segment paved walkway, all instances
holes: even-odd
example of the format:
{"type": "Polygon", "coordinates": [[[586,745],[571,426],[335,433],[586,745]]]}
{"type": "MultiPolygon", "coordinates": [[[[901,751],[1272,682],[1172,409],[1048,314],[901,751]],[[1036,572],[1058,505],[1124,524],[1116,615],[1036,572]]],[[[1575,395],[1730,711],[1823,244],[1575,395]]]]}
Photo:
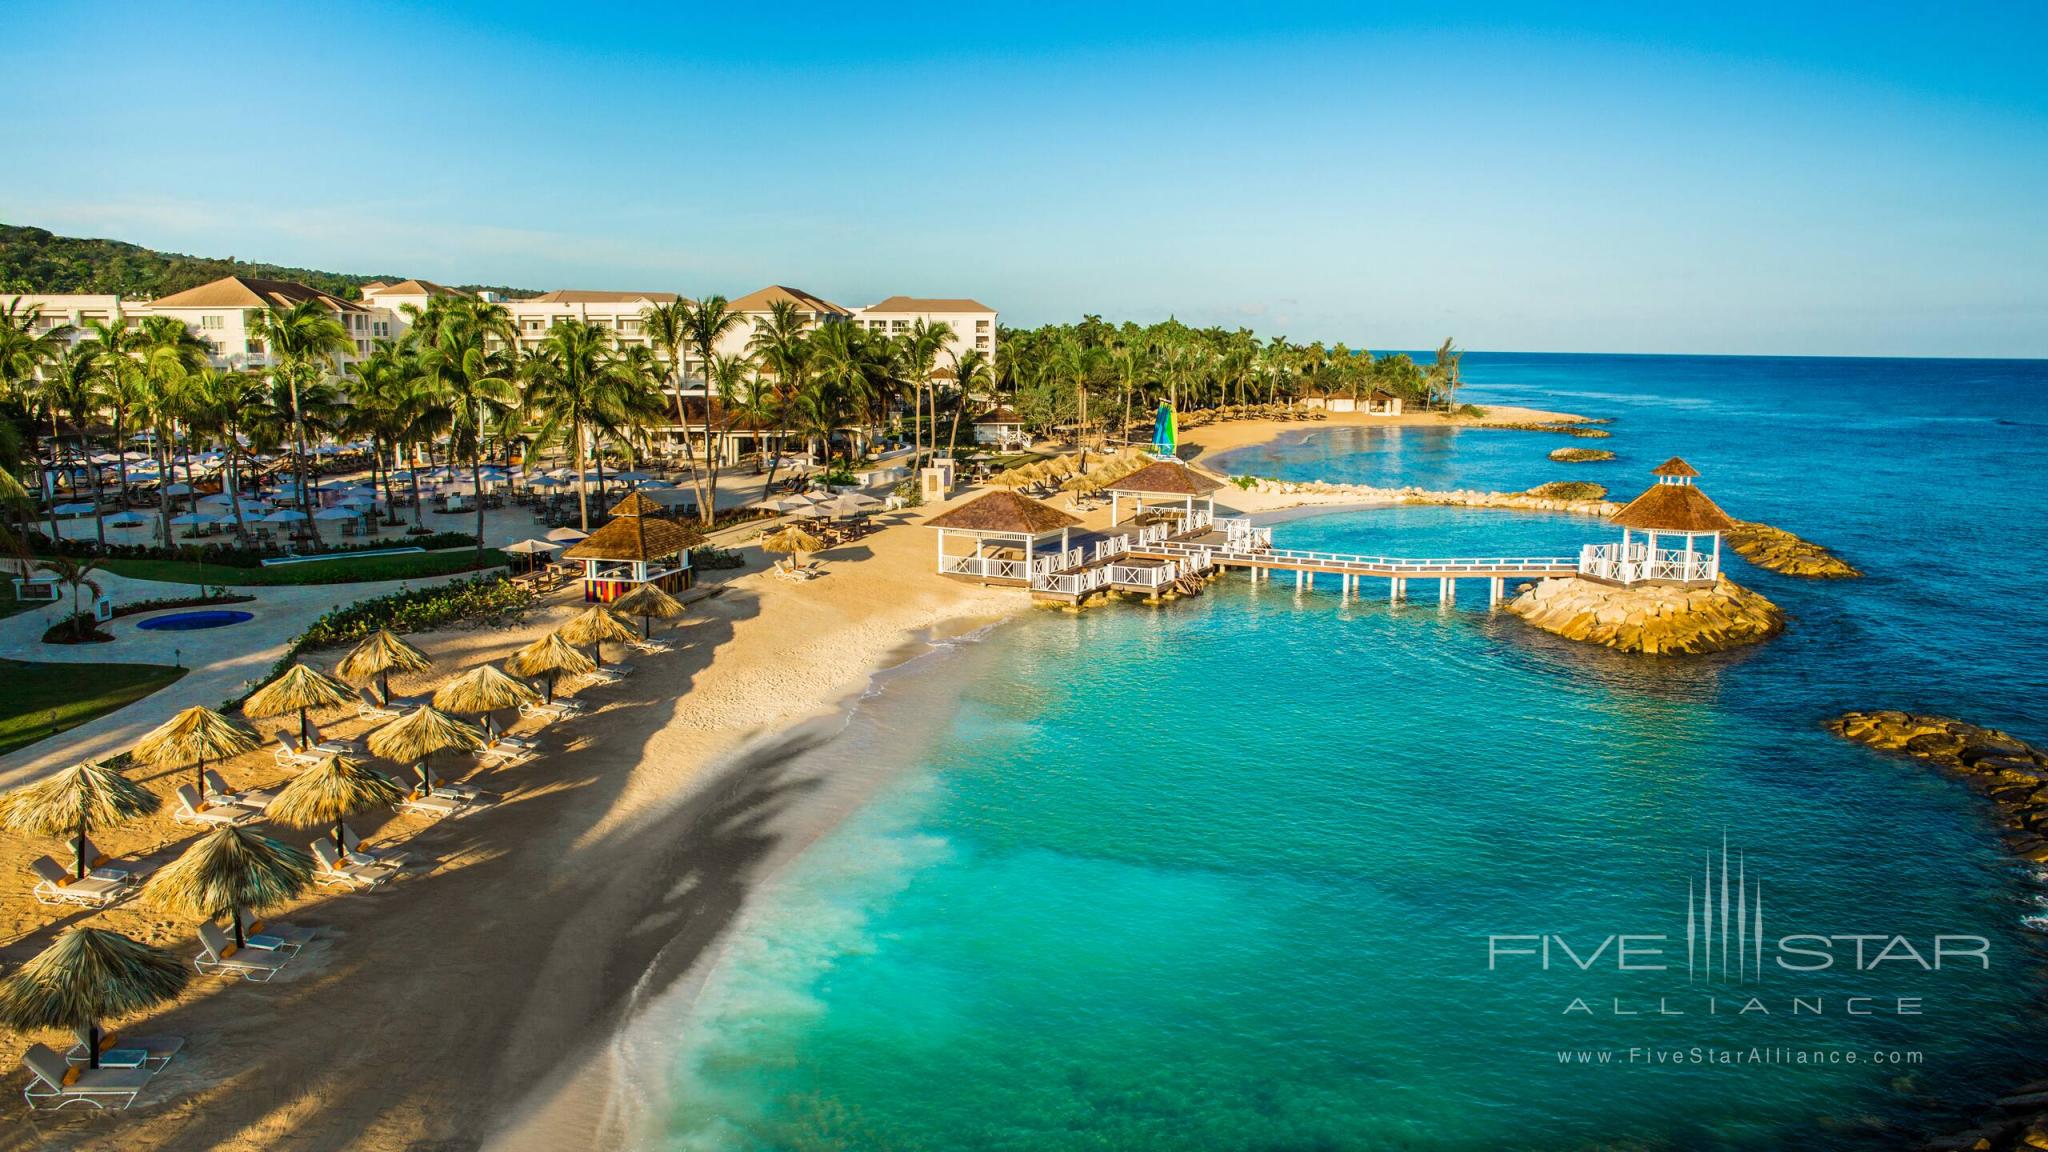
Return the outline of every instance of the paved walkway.
{"type": "MultiPolygon", "coordinates": [[[[194,703],[216,708],[224,700],[240,694],[246,682],[265,675],[295,637],[321,615],[337,607],[404,589],[433,585],[472,575],[460,573],[440,577],[337,585],[258,587],[237,589],[257,599],[227,607],[254,615],[249,621],[220,628],[186,632],[151,632],[136,626],[151,613],[120,618],[105,627],[116,636],[113,642],[76,645],[42,644],[42,633],[72,609],[68,593],[60,603],[0,619],[0,657],[33,662],[180,664],[191,670],[177,682],[125,707],[0,758],[0,790],[82,760],[126,751],[147,731],[194,703]]],[[[116,605],[194,594],[192,586],[134,579],[103,572],[94,577],[116,605]]]]}

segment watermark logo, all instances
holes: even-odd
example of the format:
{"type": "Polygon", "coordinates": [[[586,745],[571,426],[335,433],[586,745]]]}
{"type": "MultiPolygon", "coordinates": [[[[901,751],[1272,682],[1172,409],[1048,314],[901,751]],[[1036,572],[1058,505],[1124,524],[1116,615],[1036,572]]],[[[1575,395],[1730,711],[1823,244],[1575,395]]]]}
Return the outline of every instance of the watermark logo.
{"type": "Polygon", "coordinates": [[[1686,931],[1688,978],[1690,982],[1713,981],[1718,971],[1721,983],[1745,983],[1762,978],[1764,927],[1761,881],[1749,878],[1745,854],[1737,853],[1734,860],[1733,899],[1731,904],[1730,849],[1724,832],[1717,863],[1711,851],[1706,855],[1701,876],[1688,880],[1686,931]]]}

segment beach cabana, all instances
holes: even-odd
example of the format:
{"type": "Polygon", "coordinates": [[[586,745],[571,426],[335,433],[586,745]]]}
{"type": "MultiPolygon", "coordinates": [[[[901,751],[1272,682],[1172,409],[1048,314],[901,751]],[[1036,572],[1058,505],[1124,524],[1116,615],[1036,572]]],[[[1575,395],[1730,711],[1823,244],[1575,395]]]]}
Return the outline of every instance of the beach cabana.
{"type": "Polygon", "coordinates": [[[584,598],[587,602],[610,603],[642,584],[654,584],[673,594],[691,587],[693,577],[687,549],[701,537],[698,532],[666,518],[660,505],[636,491],[610,509],[610,521],[566,550],[562,559],[582,564],[584,571],[584,598]]]}
{"type": "Polygon", "coordinates": [[[1402,398],[1382,388],[1375,388],[1365,400],[1365,410],[1369,415],[1384,416],[1399,416],[1403,414],[1404,404],[1402,398]]]}
{"type": "Polygon", "coordinates": [[[1140,516],[1150,507],[1156,509],[1178,507],[1184,523],[1193,517],[1199,501],[1212,519],[1214,512],[1214,494],[1224,484],[1178,461],[1159,461],[1143,467],[1103,486],[1111,498],[1111,524],[1122,523],[1121,505],[1126,502],[1133,503],[1133,518],[1140,516]]]}
{"type": "Polygon", "coordinates": [[[1619,544],[1585,545],[1580,555],[1579,575],[1622,586],[1646,582],[1688,585],[1710,585],[1720,576],[1721,534],[1733,530],[1736,523],[1692,482],[1700,474],[1683,460],[1675,456],[1651,472],[1657,481],[1609,520],[1623,529],[1619,544]],[[1646,533],[1645,540],[1636,540],[1634,532],[1646,533]],[[1671,546],[1682,539],[1682,547],[1671,546]]]}
{"type": "Polygon", "coordinates": [[[926,522],[937,531],[937,570],[940,574],[964,576],[983,581],[1028,582],[1032,567],[1041,554],[1065,554],[1071,529],[1080,525],[1081,521],[1049,505],[1003,488],[984,494],[926,522]],[[948,540],[972,539],[972,554],[949,554],[948,540]]]}
{"type": "Polygon", "coordinates": [[[1020,446],[1028,441],[1022,420],[1014,410],[1006,406],[1000,406],[978,417],[973,425],[975,443],[1001,447],[1020,446]]]}

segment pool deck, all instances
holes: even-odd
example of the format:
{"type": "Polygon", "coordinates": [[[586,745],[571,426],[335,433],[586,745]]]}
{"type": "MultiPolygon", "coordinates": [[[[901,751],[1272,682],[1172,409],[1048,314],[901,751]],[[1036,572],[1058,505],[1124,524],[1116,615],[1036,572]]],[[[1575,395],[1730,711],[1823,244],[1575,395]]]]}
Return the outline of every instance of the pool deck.
{"type": "MultiPolygon", "coordinates": [[[[227,626],[193,631],[148,631],[137,626],[157,612],[119,618],[104,627],[116,636],[112,642],[74,645],[44,644],[41,634],[72,609],[68,591],[59,603],[0,619],[0,657],[30,662],[180,664],[191,670],[175,683],[135,703],[0,758],[0,789],[9,788],[83,759],[107,756],[128,750],[139,737],[180,710],[198,703],[214,708],[270,669],[294,637],[325,612],[343,605],[408,588],[429,586],[473,575],[466,572],[431,578],[337,585],[267,586],[235,589],[256,598],[221,608],[252,613],[252,620],[227,626]]],[[[100,571],[92,577],[115,604],[198,594],[195,586],[140,580],[100,571]]]]}

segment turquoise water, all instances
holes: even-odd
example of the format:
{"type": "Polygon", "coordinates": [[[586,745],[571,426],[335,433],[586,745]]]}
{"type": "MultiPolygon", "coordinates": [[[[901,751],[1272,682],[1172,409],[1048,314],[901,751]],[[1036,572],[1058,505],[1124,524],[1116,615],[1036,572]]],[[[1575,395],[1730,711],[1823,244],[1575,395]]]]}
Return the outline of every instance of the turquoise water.
{"type": "MultiPolygon", "coordinates": [[[[2046,737],[2043,581],[2024,567],[1985,572],[1987,555],[2040,555],[2045,527],[2022,488],[2048,459],[2048,430],[2006,420],[2048,380],[2042,365],[1473,356],[1474,392],[1610,416],[1625,464],[1591,472],[1542,460],[1564,438],[1500,432],[1337,445],[1334,432],[1238,456],[1249,471],[1507,487],[1588,475],[1631,491],[1648,465],[1680,451],[1723,505],[1836,543],[1872,575],[1857,583],[1807,584],[1730,566],[1794,613],[1792,631],[1763,649],[1697,660],[1635,660],[1554,640],[1486,611],[1475,583],[1460,610],[1359,600],[1229,579],[1193,602],[1033,617],[921,664],[863,705],[850,738],[814,754],[871,760],[892,734],[942,720],[941,731],[768,892],[679,1028],[655,1147],[777,1149],[1843,1148],[1952,1124],[1962,1109],[2040,1072],[2038,952],[2018,923],[2042,889],[2003,859],[1983,808],[1951,783],[1827,737],[1817,722],[1846,706],[1924,706],[2046,737]],[[1992,967],[1791,973],[1769,966],[1750,987],[1686,978],[1687,887],[1725,838],[1765,901],[1771,933],[1985,936],[1992,967]],[[1674,971],[1540,969],[1517,955],[1488,970],[1489,934],[1556,934],[1584,952],[1612,933],[1663,934],[1674,971]],[[1627,1048],[1856,1052],[1857,1064],[1626,1064],[1627,1048]],[[1559,1064],[1557,1052],[1606,1051],[1620,1064],[1559,1064]],[[1922,1053],[1916,1065],[1866,1062],[1893,1050],[1922,1053]],[[1735,1014],[1750,995],[1771,1014],[1735,1014]]],[[[1281,524],[1283,544],[1411,554],[1569,552],[1598,528],[1580,519],[1443,509],[1343,513],[1281,524]]]]}

